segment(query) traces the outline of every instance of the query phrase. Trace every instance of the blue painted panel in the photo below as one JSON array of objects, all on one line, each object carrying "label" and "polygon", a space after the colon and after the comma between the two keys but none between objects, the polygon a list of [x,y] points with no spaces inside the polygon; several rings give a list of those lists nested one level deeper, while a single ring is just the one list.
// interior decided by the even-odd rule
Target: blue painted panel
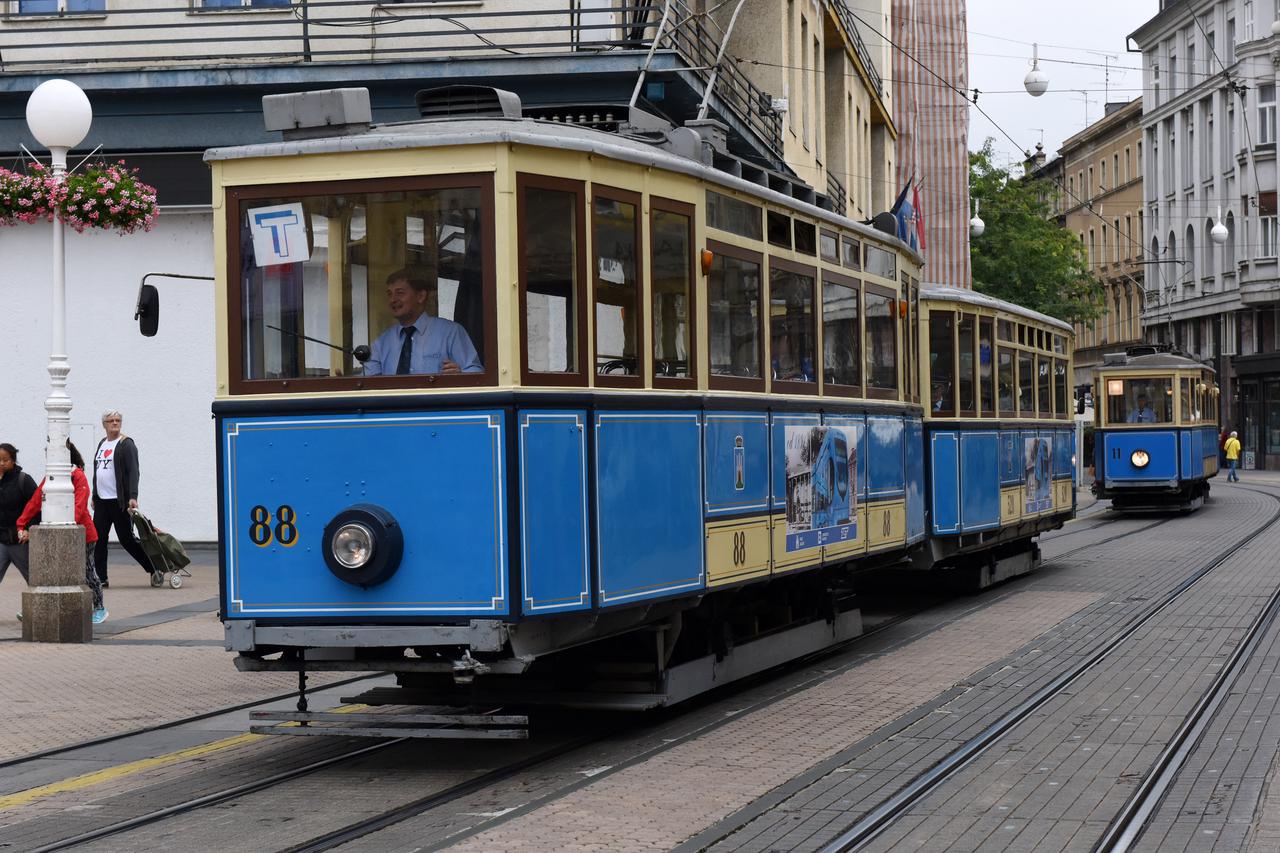
[{"label": "blue painted panel", "polygon": [[931,431],[929,432],[930,446],[931,492],[931,509],[932,529],[934,534],[955,534],[960,532],[960,496],[959,443],[957,435],[954,431]]},{"label": "blue painted panel", "polygon": [[1021,433],[1016,430],[1002,430],[1000,434],[1000,478],[1002,485],[1014,485],[1022,482],[1023,474]]},{"label": "blue painted panel", "polygon": [[[1169,429],[1156,430],[1140,430],[1108,431],[1102,434],[1100,443],[1104,449],[1105,482],[1173,481],[1177,478],[1178,468],[1176,432]],[[1131,460],[1132,452],[1139,449],[1146,451],[1150,460],[1147,466],[1140,469],[1133,466]]]},{"label": "blue painted panel", "polygon": [[587,416],[584,410],[568,411],[521,411],[519,417],[520,493],[523,611],[528,614],[560,612],[585,609],[591,606],[586,433]]},{"label": "blue painted panel", "polygon": [[822,423],[854,430],[855,436],[857,480],[856,493],[860,502],[864,501],[866,496],[867,471],[866,448],[867,444],[866,431],[866,418],[861,415],[852,416],[840,415],[825,415]]},{"label": "blue painted panel", "polygon": [[786,426],[817,426],[821,424],[820,414],[807,414],[774,413],[771,417],[771,437],[772,507],[776,510],[786,510],[785,439]]},{"label": "blue painted panel", "polygon": [[908,544],[925,536],[924,455],[920,450],[923,445],[923,424],[920,418],[911,418],[906,423],[906,445],[908,449],[906,456],[906,527]]},{"label": "blue painted panel", "polygon": [[1075,447],[1074,440],[1074,434],[1072,430],[1059,429],[1054,432],[1053,443],[1054,477],[1058,479],[1070,478],[1073,474],[1071,459]]},{"label": "blue painted panel", "polygon": [[606,605],[663,597],[704,587],[701,446],[701,413],[656,411],[652,412],[598,412],[596,418],[597,573],[601,602]]},{"label": "blue painted panel", "polygon": [[961,482],[961,528],[964,533],[999,526],[1000,514],[1000,489],[998,473],[998,458],[999,446],[998,435],[995,431],[985,432],[964,431],[960,433]]},{"label": "blue painted panel", "polygon": [[1179,448],[1180,475],[1183,479],[1190,478],[1199,478],[1202,474],[1202,458],[1197,451],[1196,445],[1198,437],[1198,431],[1194,430],[1178,430]]},{"label": "blue painted panel", "polygon": [[709,517],[768,511],[770,477],[769,468],[769,422],[767,413],[731,412],[716,412],[706,413],[705,450],[705,513]]},{"label": "blue painted panel", "polygon": [[[226,548],[225,583],[230,618],[273,616],[324,616],[503,615],[509,612],[505,425],[502,411],[419,412],[415,413],[237,418],[222,422],[224,496],[222,538]],[[329,571],[323,558],[323,527],[340,511],[361,502],[380,505],[398,521],[405,543],[399,568],[387,581],[367,589],[342,581]],[[296,517],[297,538],[287,546],[280,544],[277,532],[261,547],[249,539],[252,510],[262,506],[276,521],[286,504]]]},{"label": "blue painted panel", "polygon": [[904,423],[901,417],[868,416],[868,499],[875,500],[905,495],[904,482]]}]

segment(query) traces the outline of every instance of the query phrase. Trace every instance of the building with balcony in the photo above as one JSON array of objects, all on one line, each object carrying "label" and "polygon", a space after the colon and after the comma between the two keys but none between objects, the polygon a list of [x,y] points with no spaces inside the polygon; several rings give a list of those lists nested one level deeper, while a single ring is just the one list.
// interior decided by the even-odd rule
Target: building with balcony
[{"label": "building with balcony", "polygon": [[1122,350],[1143,340],[1142,311],[1144,292],[1142,158],[1142,98],[1106,105],[1104,117],[1066,140],[1060,150],[1062,192],[1057,193],[1065,227],[1080,237],[1092,273],[1103,285],[1103,313],[1089,323],[1076,324],[1075,384],[1091,383],[1093,369],[1102,363],[1103,354]]},{"label": "building with balcony", "polygon": [[[678,126],[703,117],[722,124],[728,152],[753,178],[854,218],[869,218],[892,203],[895,148],[887,44],[867,41],[866,20],[887,26],[890,0],[746,0],[725,4],[703,0],[614,0],[418,2],[327,0],[0,0],[0,162],[10,167],[38,149],[23,121],[26,98],[39,83],[54,76],[71,79],[87,91],[95,119],[82,154],[125,159],[158,188],[162,211],[157,228],[147,235],[71,234],[67,242],[68,328],[74,441],[90,450],[101,433],[99,412],[119,408],[142,453],[142,506],[166,506],[156,521],[184,539],[212,539],[215,529],[214,457],[208,429],[209,402],[215,391],[211,287],[200,281],[158,279],[163,303],[159,336],[141,339],[132,320],[139,280],[148,271],[210,276],[215,264],[211,222],[218,209],[202,154],[209,147],[266,141],[260,102],[265,94],[343,87],[368,87],[375,123],[418,119],[417,90],[451,83],[495,87],[517,93],[525,116],[614,130],[629,118],[632,103],[655,121]],[[47,224],[0,229],[0,295],[9,321],[8,400],[0,438],[17,444],[33,474],[40,468],[47,376],[51,238]]]},{"label": "building with balcony", "polygon": [[[1218,369],[1224,424],[1240,432],[1246,466],[1280,468],[1280,327],[1275,320],[1280,291],[1277,261],[1276,81],[1280,39],[1272,35],[1275,6],[1258,0],[1164,0],[1158,13],[1130,36],[1142,51],[1143,77],[1144,191],[1147,285],[1142,321],[1148,338],[1169,341]],[[1229,235],[1219,246],[1208,235],[1220,215]]]}]

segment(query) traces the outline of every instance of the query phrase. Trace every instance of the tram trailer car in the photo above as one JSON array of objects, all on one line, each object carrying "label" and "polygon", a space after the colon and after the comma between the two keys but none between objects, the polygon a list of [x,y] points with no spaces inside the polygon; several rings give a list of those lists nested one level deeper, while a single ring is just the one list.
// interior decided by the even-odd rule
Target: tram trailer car
[{"label": "tram trailer car", "polygon": [[[1025,554],[1035,533],[1060,524],[1073,511],[1065,491],[1003,512],[1002,494],[1031,482],[1020,449],[1032,438],[1054,442],[1056,360],[1069,360],[1068,329],[1045,317],[958,290],[919,296],[920,257],[895,237],[822,209],[811,187],[731,156],[720,138],[680,127],[642,135],[523,118],[515,95],[491,93],[491,116],[321,129],[368,93],[347,90],[265,98],[269,129],[284,129],[285,141],[209,151],[216,209],[218,372],[215,411],[220,475],[221,613],[238,668],[249,671],[383,671],[431,702],[493,694],[633,708],[667,704],[861,632],[851,579],[858,569],[907,564],[919,552],[994,564],[993,548]],[[922,309],[951,313],[961,332],[950,344],[961,383],[970,355],[975,383],[996,351],[1045,366],[1026,416],[979,407],[947,416],[922,405]],[[486,90],[454,87],[418,93],[423,115],[486,99]],[[426,330],[401,337],[399,321],[424,310]],[[1004,322],[1016,337],[998,344],[981,334]],[[1000,469],[1006,431],[1017,455]],[[659,121],[633,112],[633,124]]]},{"label": "tram trailer car", "polygon": [[1124,353],[1107,354],[1095,374],[1095,398],[1094,493],[1100,498],[1109,499],[1116,510],[1193,510],[1202,506],[1210,491],[1210,480],[1218,474],[1219,392],[1213,368],[1173,351],[1153,351],[1149,348],[1132,348]]}]

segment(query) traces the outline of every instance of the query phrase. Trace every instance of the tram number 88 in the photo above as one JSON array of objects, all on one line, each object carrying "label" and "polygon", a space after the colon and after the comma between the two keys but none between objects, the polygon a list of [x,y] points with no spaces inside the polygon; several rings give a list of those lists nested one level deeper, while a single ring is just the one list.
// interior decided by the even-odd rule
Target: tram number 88
[{"label": "tram number 88", "polygon": [[735,531],[733,534],[732,547],[733,545],[732,558],[734,566],[743,566],[747,561],[747,539],[745,531]]},{"label": "tram number 88", "polygon": [[255,505],[250,512],[249,538],[257,546],[266,548],[273,540],[286,547],[293,545],[298,539],[297,517],[293,508],[288,505],[282,505],[276,510],[274,527],[272,523],[272,514],[264,505]]}]

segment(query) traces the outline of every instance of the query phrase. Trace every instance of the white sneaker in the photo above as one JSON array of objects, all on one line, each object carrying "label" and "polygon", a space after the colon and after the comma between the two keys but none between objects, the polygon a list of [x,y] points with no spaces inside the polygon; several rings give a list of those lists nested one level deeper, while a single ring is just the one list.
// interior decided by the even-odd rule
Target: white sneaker
[{"label": "white sneaker", "polygon": [[94,610],[92,616],[92,624],[100,624],[107,620],[109,613],[105,607],[99,607]]}]

